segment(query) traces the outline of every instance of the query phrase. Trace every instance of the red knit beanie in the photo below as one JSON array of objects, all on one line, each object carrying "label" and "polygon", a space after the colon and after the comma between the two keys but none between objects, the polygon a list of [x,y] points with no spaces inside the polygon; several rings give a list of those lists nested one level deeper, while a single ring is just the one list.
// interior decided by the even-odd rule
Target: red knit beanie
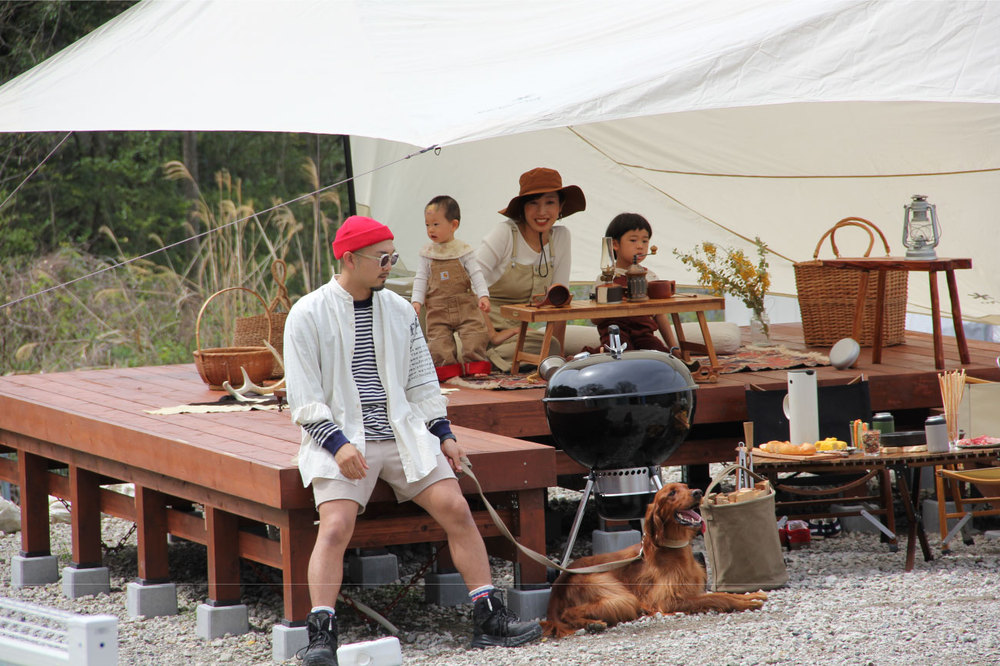
[{"label": "red knit beanie", "polygon": [[388,227],[371,218],[357,215],[347,218],[337,232],[335,239],[332,244],[335,259],[341,259],[345,252],[352,252],[383,241],[394,239],[394,235]]}]

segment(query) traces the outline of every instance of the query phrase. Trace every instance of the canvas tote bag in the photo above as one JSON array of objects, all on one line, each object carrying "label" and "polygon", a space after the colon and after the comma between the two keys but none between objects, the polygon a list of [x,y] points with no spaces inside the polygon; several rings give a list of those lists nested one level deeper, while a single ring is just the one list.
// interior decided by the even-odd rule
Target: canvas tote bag
[{"label": "canvas tote bag", "polygon": [[[706,526],[705,539],[706,551],[712,574],[711,590],[717,592],[747,592],[776,589],[785,585],[788,579],[779,537],[775,513],[775,493],[769,482],[747,469],[734,464],[727,467],[712,480],[703,497],[700,509]],[[713,491],[720,482],[740,468],[766,484],[766,495],[729,504],[708,503]]]}]

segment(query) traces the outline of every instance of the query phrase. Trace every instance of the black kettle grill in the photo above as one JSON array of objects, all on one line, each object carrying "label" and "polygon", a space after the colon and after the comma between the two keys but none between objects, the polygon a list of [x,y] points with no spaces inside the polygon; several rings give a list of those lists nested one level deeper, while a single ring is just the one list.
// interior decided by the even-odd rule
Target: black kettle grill
[{"label": "black kettle grill", "polygon": [[557,445],[574,460],[591,469],[574,522],[563,563],[567,562],[589,495],[593,492],[598,513],[609,521],[643,518],[647,506],[660,486],[659,464],[676,450],[688,434],[694,415],[696,386],[686,365],[672,354],[656,351],[626,351],[616,326],[609,327],[609,352],[593,355],[581,355],[564,364],[557,356],[543,361],[539,369],[549,383],[543,401],[550,430]]}]

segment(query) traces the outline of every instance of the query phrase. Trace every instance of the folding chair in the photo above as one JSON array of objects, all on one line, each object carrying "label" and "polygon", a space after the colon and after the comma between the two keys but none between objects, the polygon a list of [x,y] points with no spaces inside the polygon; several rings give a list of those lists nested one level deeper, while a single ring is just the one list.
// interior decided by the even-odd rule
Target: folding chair
[{"label": "folding chair", "polygon": [[[1000,467],[982,467],[964,468],[954,465],[935,467],[935,480],[940,528],[942,537],[942,552],[949,552],[948,544],[974,516],[987,516],[1000,515]],[[996,436],[1000,431],[1000,383],[970,377],[966,377],[966,385],[959,411],[959,429],[964,431],[969,439],[983,435]],[[958,522],[950,531],[947,526],[947,519],[959,518]],[[949,498],[955,503],[955,511],[948,512],[946,503]],[[971,488],[976,489],[982,497],[971,497]],[[968,546],[974,543],[970,535],[963,539]],[[964,487],[970,492],[962,493]]]},{"label": "folding chair", "polygon": [[[947,553],[950,549],[948,544],[974,516],[991,516],[1000,515],[1000,467],[992,467],[968,469],[957,469],[955,465],[937,466],[935,476],[939,521],[942,542],[941,546],[942,552]],[[976,487],[983,497],[963,496],[962,487],[966,484]],[[947,511],[946,491],[955,505],[955,511]],[[958,522],[949,530],[948,520],[958,518]],[[973,543],[972,536],[966,536],[964,541],[968,546]]]},{"label": "folding chair", "polygon": [[[794,471],[794,462],[788,469],[789,475],[781,477],[773,483],[777,490],[792,498],[775,503],[779,512],[796,512],[795,518],[838,518],[852,516],[861,516],[870,522],[895,544],[895,521],[889,470],[882,468],[870,470],[863,474],[826,473],[806,476]],[[857,418],[868,422],[872,415],[868,382],[859,378],[848,384],[818,386],[819,424],[820,439],[831,436],[850,442],[850,422]],[[750,385],[745,393],[747,412],[754,425],[754,446],[773,440],[787,441],[789,435],[789,423],[782,406],[787,390],[762,390]],[[861,509],[833,510],[833,504],[861,505]],[[874,493],[868,490],[868,483],[874,479],[878,480],[878,490]]]}]

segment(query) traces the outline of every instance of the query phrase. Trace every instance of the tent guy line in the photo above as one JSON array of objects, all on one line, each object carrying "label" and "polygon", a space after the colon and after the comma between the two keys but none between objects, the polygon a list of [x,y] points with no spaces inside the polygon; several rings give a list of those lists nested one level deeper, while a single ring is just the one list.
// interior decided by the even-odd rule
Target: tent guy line
[{"label": "tent guy line", "polygon": [[[697,216],[724,231],[749,243],[753,244],[755,240],[731,228],[681,200],[658,186],[635,173],[631,173],[632,177],[642,182],[652,190],[659,193]],[[581,141],[590,147],[590,148],[621,167],[626,168],[630,166],[617,160],[578,132],[570,125],[568,130]],[[795,263],[795,260],[788,257],[781,253],[774,250],[765,244],[765,251],[790,263]],[[647,169],[651,171],[660,171],[653,169]],[[645,169],[639,167],[640,171]]]},{"label": "tent guy line", "polygon": [[905,178],[951,176],[1000,172],[1000,167],[946,171],[881,174],[819,174],[797,175],[759,174],[735,173],[716,173],[655,168],[640,164],[633,164],[617,161],[619,165],[626,168],[666,174],[715,178],[734,178],[788,180],[862,179]]},{"label": "tent guy line", "polygon": [[72,131],[67,133],[58,143],[24,179],[14,189],[10,194],[0,205],[1,210],[33,176],[57,151],[73,133]]},{"label": "tent guy line", "polygon": [[[260,214],[265,214],[280,208],[308,198],[330,189],[347,183],[360,177],[366,176],[405,160],[421,155],[430,151],[439,149],[439,146],[433,145],[413,152],[344,179],[301,195],[286,202],[282,202],[271,207],[231,221],[220,226],[188,237],[144,254],[111,265],[78,277],[7,302],[0,305],[0,310],[10,307],[53,291],[119,268],[168,250],[248,220]],[[52,152],[49,156],[69,137],[70,133],[63,140]]]}]

